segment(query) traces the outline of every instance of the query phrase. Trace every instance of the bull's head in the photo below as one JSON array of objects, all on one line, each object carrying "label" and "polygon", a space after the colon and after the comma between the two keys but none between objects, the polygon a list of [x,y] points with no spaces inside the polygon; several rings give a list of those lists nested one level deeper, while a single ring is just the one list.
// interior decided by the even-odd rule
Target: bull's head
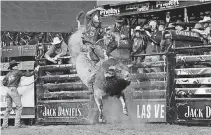
[{"label": "bull's head", "polygon": [[110,77],[117,76],[118,78],[123,79],[127,81],[130,81],[131,79],[131,74],[129,72],[129,68],[133,66],[131,65],[125,65],[121,63],[118,64],[114,66],[110,66],[109,69],[105,74],[106,79],[108,77]]}]

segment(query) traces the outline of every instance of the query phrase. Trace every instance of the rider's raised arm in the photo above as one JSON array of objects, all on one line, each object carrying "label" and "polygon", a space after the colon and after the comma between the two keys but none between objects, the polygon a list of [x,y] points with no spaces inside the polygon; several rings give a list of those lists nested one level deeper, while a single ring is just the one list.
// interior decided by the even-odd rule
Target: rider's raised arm
[{"label": "rider's raised arm", "polygon": [[87,12],[85,16],[85,22],[84,23],[87,28],[87,26],[90,22],[91,23],[93,15],[97,12],[105,9],[102,8],[100,7],[93,9]]}]

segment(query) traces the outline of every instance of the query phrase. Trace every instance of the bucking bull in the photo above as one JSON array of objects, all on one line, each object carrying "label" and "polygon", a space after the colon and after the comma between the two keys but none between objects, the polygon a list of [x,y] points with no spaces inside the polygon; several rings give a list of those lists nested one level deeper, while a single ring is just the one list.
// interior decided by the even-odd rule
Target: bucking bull
[{"label": "bucking bull", "polygon": [[[130,80],[129,65],[125,65],[120,62],[114,58],[110,58],[105,60],[103,63],[99,64],[93,64],[90,60],[86,53],[82,50],[87,46],[83,44],[82,33],[84,32],[84,28],[79,28],[76,32],[71,35],[68,41],[69,50],[70,50],[72,57],[72,63],[76,65],[77,74],[85,85],[88,87],[88,83],[90,80],[93,74],[95,75],[93,83],[93,90],[94,98],[98,108],[99,112],[99,117],[98,121],[101,122],[105,122],[105,120],[103,114],[103,97],[108,96],[116,96],[121,102],[123,109],[123,114],[128,115],[128,112],[127,107],[125,101],[125,96],[123,92],[124,89],[130,84]],[[104,54],[104,52],[106,48],[107,50],[109,45],[114,43],[114,41],[110,40],[106,46],[104,41],[104,43],[100,43],[97,45],[95,45],[95,48],[99,55],[100,54]],[[105,59],[104,55],[99,56],[101,59]]]}]

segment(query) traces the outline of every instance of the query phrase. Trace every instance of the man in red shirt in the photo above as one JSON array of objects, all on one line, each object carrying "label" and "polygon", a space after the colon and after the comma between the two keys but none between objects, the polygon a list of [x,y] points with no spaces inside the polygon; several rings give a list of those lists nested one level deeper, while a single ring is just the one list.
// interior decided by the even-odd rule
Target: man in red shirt
[{"label": "man in red shirt", "polygon": [[4,77],[3,81],[3,85],[7,87],[8,88],[6,92],[6,99],[7,105],[4,116],[3,123],[1,129],[7,128],[8,126],[8,120],[10,113],[12,110],[12,103],[13,101],[16,105],[17,112],[16,110],[15,125],[17,127],[21,127],[20,122],[21,115],[22,111],[22,107],[21,98],[17,90],[17,89],[19,86],[22,75],[23,76],[29,77],[33,75],[37,72],[38,72],[39,66],[36,67],[34,71],[30,72],[21,72],[23,71],[16,69],[12,69],[19,64],[19,63],[14,60],[12,60],[9,64],[9,65],[8,69],[10,70],[8,74]]}]

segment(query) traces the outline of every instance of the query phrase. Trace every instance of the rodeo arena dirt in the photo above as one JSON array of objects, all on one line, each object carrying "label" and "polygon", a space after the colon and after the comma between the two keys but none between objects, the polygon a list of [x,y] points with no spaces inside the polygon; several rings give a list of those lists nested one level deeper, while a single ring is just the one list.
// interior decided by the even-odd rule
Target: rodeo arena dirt
[{"label": "rodeo arena dirt", "polygon": [[113,135],[211,135],[211,11],[211,0],[182,1],[176,0],[154,1],[150,0],[130,1],[98,1],[1,1],[1,73],[0,80],[1,112],[1,135],[102,135],[106,134]]}]

